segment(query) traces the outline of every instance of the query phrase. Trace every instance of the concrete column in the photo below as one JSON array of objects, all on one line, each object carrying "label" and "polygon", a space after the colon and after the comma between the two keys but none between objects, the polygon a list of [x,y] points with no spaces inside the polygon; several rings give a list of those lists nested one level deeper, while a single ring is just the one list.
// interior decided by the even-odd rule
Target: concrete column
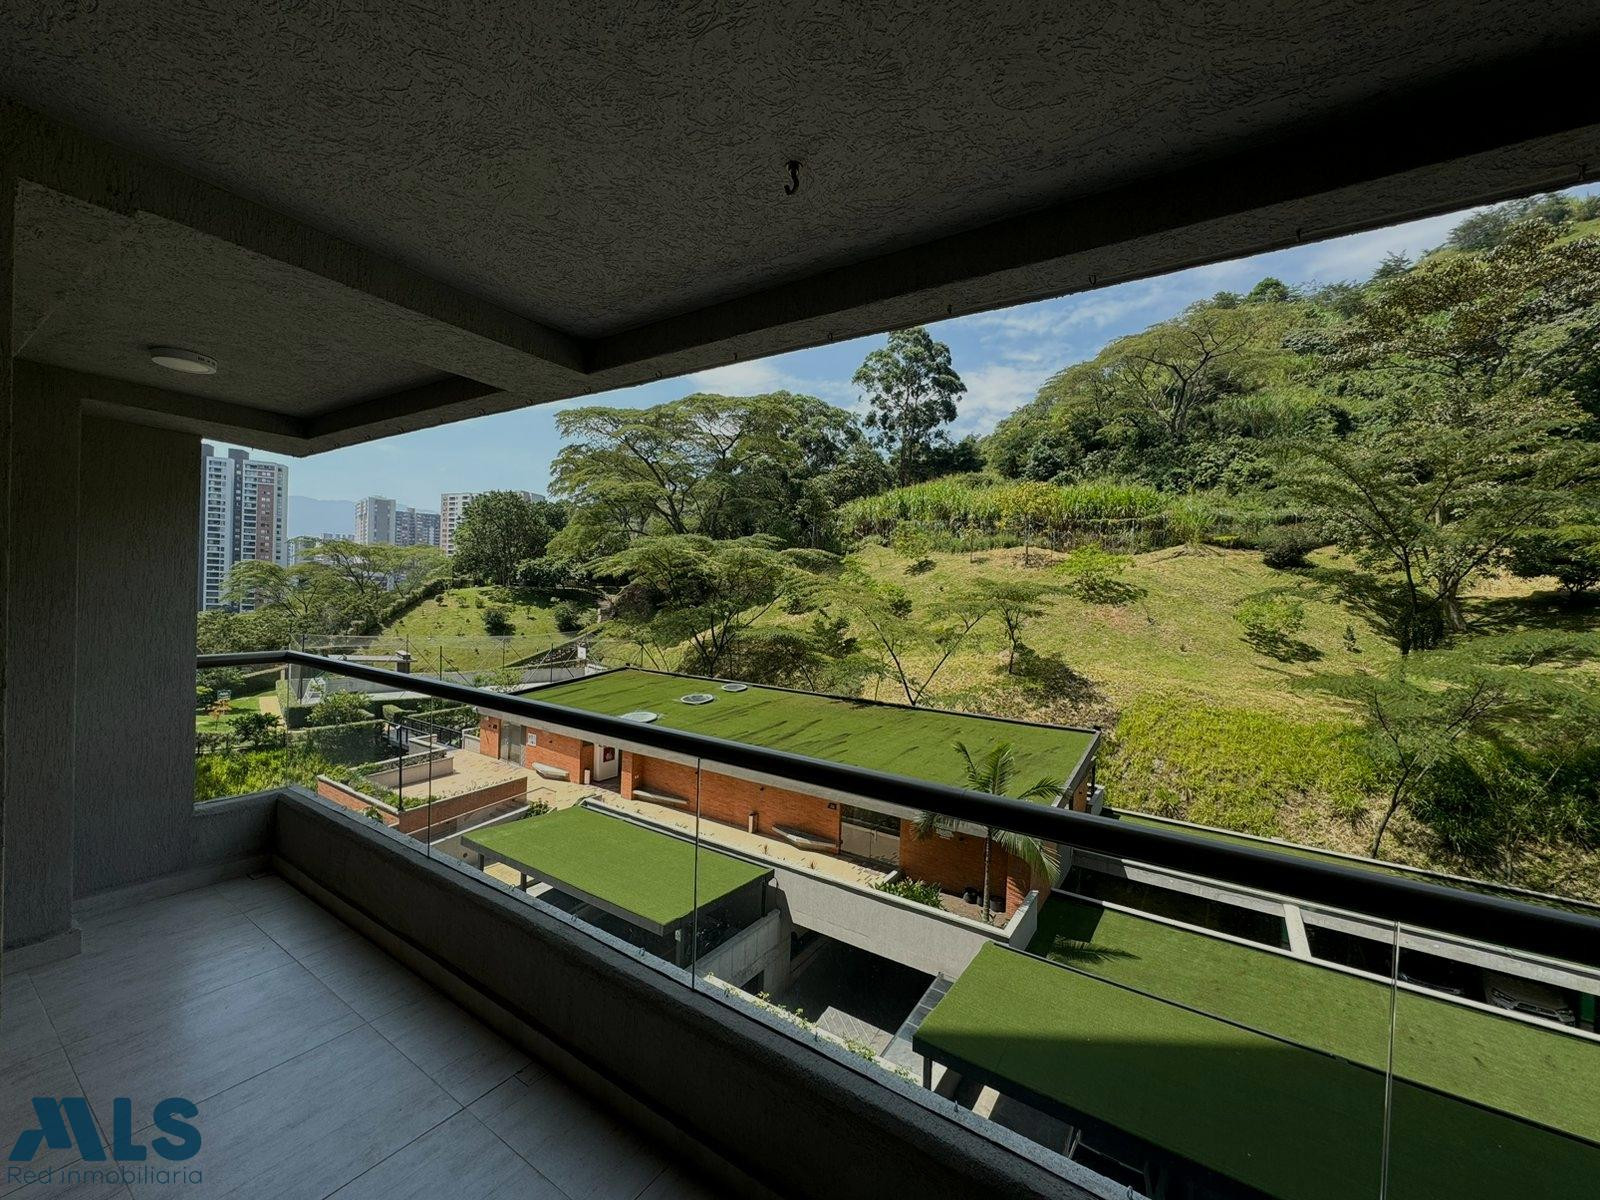
[{"label": "concrete column", "polygon": [[75,895],[80,898],[181,870],[187,866],[193,805],[195,594],[200,477],[199,443],[196,435],[129,424],[88,413],[83,417],[77,583]]},{"label": "concrete column", "polygon": [[[15,213],[15,177],[4,158],[0,158],[0,715],[5,712],[8,693],[6,684],[8,663],[5,634],[8,630],[9,568],[9,474],[11,451],[12,380],[13,236]],[[7,784],[4,773],[0,770],[0,971],[4,970],[6,872],[5,819]],[[0,762],[5,762],[9,748],[4,727],[5,722],[0,719]]]},{"label": "concrete column", "polygon": [[14,362],[10,465],[9,608],[5,639],[8,668],[3,765],[10,802],[4,814],[5,852],[10,867],[5,877],[6,943],[11,948],[29,947],[29,958],[65,956],[77,950],[77,936],[70,917],[73,897],[74,753],[79,463],[79,404],[76,397],[54,392],[31,364]]}]

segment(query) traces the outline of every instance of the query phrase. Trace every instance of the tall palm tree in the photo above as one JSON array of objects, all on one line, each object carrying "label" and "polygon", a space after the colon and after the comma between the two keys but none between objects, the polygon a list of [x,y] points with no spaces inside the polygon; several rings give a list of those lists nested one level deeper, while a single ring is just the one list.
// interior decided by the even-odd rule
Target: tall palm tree
[{"label": "tall palm tree", "polygon": [[[1053,878],[1059,862],[1056,847],[1039,839],[991,826],[986,829],[983,866],[982,909],[985,921],[989,919],[990,883],[992,849],[996,845],[1028,865],[1034,875]],[[964,762],[967,788],[996,796],[1009,796],[1017,764],[1010,742],[999,742],[977,759],[965,744],[958,741],[954,746]],[[917,837],[929,837],[943,830],[954,830],[959,823],[956,819],[923,810],[912,824]],[[1041,778],[1014,798],[1032,801],[1053,801],[1059,797],[1064,786],[1061,780]]]}]

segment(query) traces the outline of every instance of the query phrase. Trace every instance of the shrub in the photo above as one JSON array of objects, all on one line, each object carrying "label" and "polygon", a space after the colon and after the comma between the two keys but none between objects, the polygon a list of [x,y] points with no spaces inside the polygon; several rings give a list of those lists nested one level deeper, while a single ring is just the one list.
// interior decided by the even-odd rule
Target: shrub
[{"label": "shrub", "polygon": [[941,888],[934,883],[904,877],[890,881],[877,881],[872,886],[877,890],[937,909],[943,909]]},{"label": "shrub", "polygon": [[1260,536],[1260,546],[1264,565],[1274,569],[1294,569],[1308,566],[1307,555],[1321,545],[1322,541],[1306,527],[1300,524],[1269,529]]},{"label": "shrub", "polygon": [[1513,547],[1510,563],[1513,573],[1523,578],[1554,577],[1565,591],[1576,595],[1600,586],[1600,525],[1571,525],[1527,535]]},{"label": "shrub", "polygon": [[572,572],[567,563],[546,557],[526,560],[518,566],[517,582],[520,587],[534,591],[547,592],[562,587],[569,582]]},{"label": "shrub", "polygon": [[1129,564],[1129,557],[1108,551],[1097,545],[1082,546],[1071,552],[1060,566],[1060,571],[1067,576],[1069,590],[1083,600],[1096,603],[1114,603],[1126,598],[1129,590],[1118,578]]},{"label": "shrub", "polygon": [[328,695],[310,709],[305,724],[312,726],[336,725],[371,720],[372,715],[357,692],[336,692]]},{"label": "shrub", "polygon": [[484,611],[482,618],[484,629],[489,636],[502,637],[511,635],[515,631],[515,626],[506,610],[498,606],[491,606]]},{"label": "shrub", "polygon": [[1236,604],[1234,611],[1235,618],[1245,630],[1247,640],[1263,652],[1276,653],[1291,642],[1305,627],[1305,612],[1303,603],[1294,597],[1268,592],[1245,597]]},{"label": "shrub", "polygon": [[589,608],[567,600],[554,608],[554,620],[557,630],[568,633],[576,633],[586,628],[589,623]]},{"label": "shrub", "polygon": [[257,712],[243,712],[229,720],[233,735],[241,745],[253,748],[268,748],[281,739],[282,728],[277,718],[269,713]]}]

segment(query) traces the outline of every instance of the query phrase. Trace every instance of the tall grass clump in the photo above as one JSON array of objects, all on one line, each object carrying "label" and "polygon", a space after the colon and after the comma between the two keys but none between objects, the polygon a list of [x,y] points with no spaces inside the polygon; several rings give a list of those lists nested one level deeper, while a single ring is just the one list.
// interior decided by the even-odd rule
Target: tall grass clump
[{"label": "tall grass clump", "polygon": [[1145,541],[1163,540],[1171,500],[1147,485],[1111,480],[1096,480],[1064,485],[1046,485],[1029,482],[988,482],[968,476],[938,479],[855,500],[843,506],[840,516],[843,527],[851,536],[891,540],[901,524],[913,524],[967,538],[975,534],[1009,543],[1027,535],[1056,545],[1088,538],[1123,543],[1129,535]]}]

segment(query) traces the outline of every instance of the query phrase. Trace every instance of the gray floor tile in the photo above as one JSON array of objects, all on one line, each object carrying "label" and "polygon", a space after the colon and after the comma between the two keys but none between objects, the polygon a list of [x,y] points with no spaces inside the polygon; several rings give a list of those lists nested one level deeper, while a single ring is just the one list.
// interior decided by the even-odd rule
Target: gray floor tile
[{"label": "gray floor tile", "polygon": [[95,1165],[83,1164],[84,1175],[57,1176],[46,1182],[35,1183],[10,1194],[13,1200],[130,1200],[131,1193],[122,1184],[95,1177]]},{"label": "gray floor tile", "polygon": [[98,948],[31,973],[34,987],[63,1044],[71,1045],[113,1024],[137,1025],[180,1004],[293,963],[289,955],[243,916],[234,913],[224,922],[207,921],[192,927],[143,927],[130,922],[113,927],[128,936],[112,940],[100,937]]},{"label": "gray floor tile", "polygon": [[60,1046],[60,1040],[28,975],[17,975],[6,979],[0,986],[0,1077],[20,1062]]},{"label": "gray floor tile", "polygon": [[109,1120],[110,1102],[116,1096],[131,1097],[135,1114],[148,1114],[156,1101],[172,1095],[199,1102],[360,1026],[361,1018],[297,963],[176,1005],[144,1023],[114,1024],[67,1047],[84,1089],[103,1121]]},{"label": "gray floor tile", "polygon": [[686,1168],[674,1164],[661,1174],[640,1196],[638,1200],[730,1200],[732,1195],[716,1189],[692,1175]]},{"label": "gray floor tile", "polygon": [[[5,1140],[4,1151],[9,1152],[14,1141],[25,1129],[39,1127],[32,1103],[32,1097],[70,1097],[82,1095],[78,1079],[65,1051],[58,1047],[37,1056],[14,1063],[0,1074],[0,1138]],[[28,1169],[36,1171],[56,1170],[79,1160],[80,1152],[76,1147],[57,1149],[42,1145],[33,1158],[25,1164]],[[0,1195],[10,1195],[25,1187],[21,1182],[6,1182],[11,1175],[4,1168],[10,1164],[0,1163]]]},{"label": "gray floor tile", "polygon": [[471,1113],[574,1200],[634,1200],[670,1165],[643,1139],[556,1077],[545,1075],[528,1084],[512,1078],[471,1107]]},{"label": "gray floor tile", "polygon": [[529,1064],[529,1057],[440,994],[434,994],[403,1005],[372,1021],[372,1026],[465,1106],[473,1103]]},{"label": "gray floor tile", "polygon": [[303,896],[281,897],[278,903],[249,911],[246,917],[296,959],[302,959],[336,943],[346,942],[359,936],[353,929],[331,913]]},{"label": "gray floor tile", "polygon": [[135,939],[160,933],[181,933],[215,925],[235,924],[239,915],[237,907],[211,894],[208,889],[196,889],[136,904],[115,904],[79,913],[77,917],[81,932],[81,953],[92,956],[105,948],[123,945]]},{"label": "gray floor tile", "polygon": [[208,890],[245,912],[271,907],[293,899],[304,899],[303,893],[276,874],[271,872],[255,875],[241,876],[221,881],[211,886]]},{"label": "gray floor tile", "polygon": [[[374,1031],[364,1026],[258,1075],[202,1103],[195,1123],[204,1138],[200,1153],[186,1165],[201,1171],[202,1183],[183,1188],[182,1196],[319,1200],[386,1159],[460,1110],[453,1100]],[[134,1184],[135,1200],[166,1200],[174,1194],[170,1189]],[[448,1188],[434,1195],[467,1194]]]},{"label": "gray floor tile", "polygon": [[371,1020],[404,1005],[413,1004],[438,994],[433,988],[374,944],[352,933],[348,938],[332,940],[305,954],[301,959],[302,964],[344,1001],[365,1018]]},{"label": "gray floor tile", "polygon": [[434,1200],[447,1196],[473,1200],[566,1200],[565,1195],[470,1114],[463,1111],[411,1143],[334,1194],[333,1200]]}]

